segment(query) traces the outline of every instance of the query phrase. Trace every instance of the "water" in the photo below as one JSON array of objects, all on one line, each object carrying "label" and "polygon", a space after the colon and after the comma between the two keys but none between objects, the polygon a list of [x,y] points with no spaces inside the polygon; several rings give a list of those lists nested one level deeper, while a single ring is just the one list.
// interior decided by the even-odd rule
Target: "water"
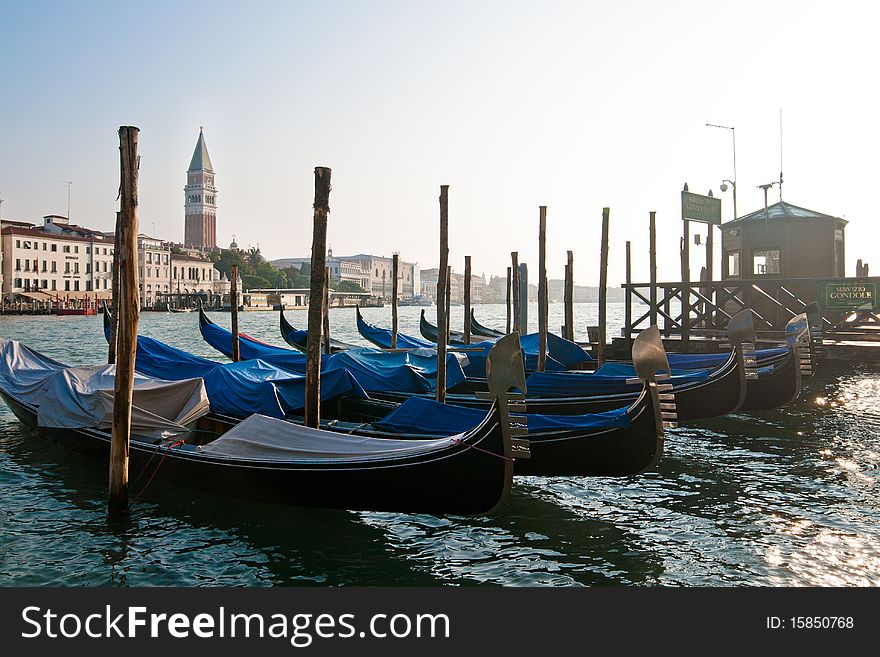
[{"label": "water", "polygon": [[[467,585],[483,583],[513,585],[880,585],[880,416],[880,369],[861,364],[849,367],[824,365],[794,405],[762,414],[736,415],[672,431],[663,460],[654,471],[627,479],[561,477],[517,479],[509,502],[496,517],[476,518],[323,511],[244,503],[154,481],[135,505],[129,522],[109,526],[105,516],[106,468],[36,436],[19,424],[5,406],[0,407],[0,583],[8,585]],[[53,357],[72,364],[98,363],[107,356],[98,317],[6,317],[0,318],[0,336],[18,339]],[[204,356],[220,358],[198,338],[196,315],[142,314],[141,332]],[[278,345],[277,313],[244,313],[241,330]],[[357,341],[352,310],[333,310],[331,331],[341,340]],[[477,318],[488,326],[504,327],[504,306],[477,306]],[[596,304],[578,304],[576,334],[581,340],[596,317]],[[419,308],[402,308],[400,330],[417,335]],[[390,309],[364,309],[366,320],[390,326]],[[610,304],[610,325],[620,327],[623,305]],[[552,306],[550,327],[562,324],[562,306]],[[292,324],[305,326],[305,312],[288,312]],[[461,326],[462,308],[453,308],[453,326]],[[214,314],[215,322],[228,325],[229,314]]]}]

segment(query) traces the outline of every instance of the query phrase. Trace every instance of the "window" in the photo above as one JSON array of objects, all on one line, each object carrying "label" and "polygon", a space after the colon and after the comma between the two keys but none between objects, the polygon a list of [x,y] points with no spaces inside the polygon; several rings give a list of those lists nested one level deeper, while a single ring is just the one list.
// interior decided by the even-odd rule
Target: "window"
[{"label": "window", "polygon": [[79,274],[79,263],[77,262],[75,263],[74,264],[74,274]]},{"label": "window", "polygon": [[85,253],[88,254],[92,253],[91,252],[91,248],[88,246],[87,245]]},{"label": "window", "polygon": [[92,273],[91,272],[91,263],[86,263],[86,269],[85,273],[88,274]]},{"label": "window", "polygon": [[65,274],[69,274],[70,272],[70,262],[65,262]]},{"label": "window", "polygon": [[51,282],[51,288],[53,291],[57,290],[57,283],[55,279],[52,279]]},{"label": "window", "polygon": [[103,248],[103,255],[107,255],[107,248]]},{"label": "window", "polygon": [[103,282],[103,288],[106,290],[108,286],[108,282],[107,279],[104,279]]},{"label": "window", "polygon": [[57,246],[56,244],[52,244],[50,248],[50,251],[53,252],[57,252]]},{"label": "window", "polygon": [[736,251],[727,251],[727,277],[740,277],[740,253],[737,249]]},{"label": "window", "polygon": [[777,249],[770,249],[768,250],[757,250],[753,251],[753,275],[771,275],[780,273],[780,251]]},{"label": "window", "polygon": [[47,262],[45,259],[42,263],[42,266],[41,271],[45,273],[46,271],[47,273]]},{"label": "window", "polygon": [[79,249],[78,246],[74,246],[74,253],[79,253]]},{"label": "window", "polygon": [[70,291],[70,282],[69,280],[65,280],[65,291]]},{"label": "window", "polygon": [[21,271],[21,268],[20,259],[16,259],[15,262],[15,271]]},{"label": "window", "polygon": [[57,273],[57,263],[53,261],[51,264],[51,273]]},{"label": "window", "polygon": [[25,259],[24,266],[24,271],[26,271],[26,272],[30,271],[30,261],[27,259]]},{"label": "window", "polygon": [[42,279],[41,284],[41,288],[43,289],[47,289],[48,287],[47,283],[47,279]]},{"label": "window", "polygon": [[14,280],[14,284],[16,288],[21,288],[22,284],[22,279],[20,278],[15,278]]},{"label": "window", "polygon": [[68,245],[64,245],[63,248],[63,252],[66,253],[70,253],[70,246]]},{"label": "window", "polygon": [[[20,240],[16,240],[16,248],[21,248],[21,242]],[[19,280],[21,279],[16,279]],[[20,285],[19,286],[20,288]]]},{"label": "window", "polygon": [[80,289],[80,282],[79,280],[75,280],[74,283],[74,291],[79,291]]},{"label": "window", "polygon": [[92,291],[92,285],[91,281],[87,281],[86,284],[86,291]]},{"label": "window", "polygon": [[43,243],[42,246],[42,248],[45,252],[47,249],[47,243]]}]

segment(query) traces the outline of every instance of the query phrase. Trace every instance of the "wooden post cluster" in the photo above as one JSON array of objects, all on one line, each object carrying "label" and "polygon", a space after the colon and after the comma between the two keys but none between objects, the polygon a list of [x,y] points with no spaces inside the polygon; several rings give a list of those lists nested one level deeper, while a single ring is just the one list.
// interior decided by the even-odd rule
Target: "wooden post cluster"
[{"label": "wooden post cluster", "polygon": [[120,188],[121,218],[114,248],[114,267],[118,273],[119,280],[118,305],[116,311],[118,325],[116,341],[116,367],[114,385],[114,407],[110,449],[108,511],[109,516],[125,516],[129,510],[128,476],[131,417],[139,311],[137,263],[138,205],[138,127],[123,126],[119,128],[121,180]]},{"label": "wooden post cluster", "polygon": [[465,345],[470,345],[471,341],[471,256],[465,256],[464,275],[464,341]]},{"label": "wooden post cluster", "polygon": [[392,257],[392,326],[391,349],[397,349],[398,323],[398,279],[399,257],[399,253],[394,253]]},{"label": "wooden post cluster", "polygon": [[607,296],[607,276],[609,241],[609,230],[610,208],[603,208],[602,219],[602,227],[600,257],[600,276],[599,285],[598,332],[597,359],[599,367],[605,362],[606,340],[606,328],[607,318],[606,314]]},{"label": "wooden post cluster", "polygon": [[448,330],[448,227],[448,185],[441,185],[439,201],[440,207],[440,262],[438,270],[437,299],[437,356],[438,360],[437,369],[436,398],[438,402],[445,402],[446,392],[446,346]]},{"label": "wooden post cluster", "polygon": [[322,335],[322,327],[324,316],[324,282],[326,270],[326,243],[329,206],[329,196],[331,189],[331,169],[326,167],[316,167],[314,171],[315,179],[315,191],[313,221],[313,237],[311,259],[311,271],[308,324],[305,403],[304,412],[304,422],[307,427],[318,428],[320,421],[320,378]]},{"label": "wooden post cluster", "polygon": [[565,335],[562,337],[574,342],[573,311],[573,290],[574,286],[573,277],[573,252],[569,250],[567,253],[567,262],[565,267],[564,310]]},{"label": "wooden post cluster", "polygon": [[522,336],[520,302],[521,304],[520,287],[520,270],[518,260],[518,252],[515,251],[511,253],[512,269],[512,295],[513,317],[513,330]]},{"label": "wooden post cluster", "polygon": [[239,272],[237,264],[231,264],[231,285],[230,290],[231,322],[232,344],[232,358],[233,362],[240,362],[240,346],[239,327],[238,308],[239,304],[238,299],[238,284]]},{"label": "wooden post cluster", "polygon": [[542,372],[546,369],[548,318],[548,287],[546,267],[546,206],[539,206],[539,231],[538,242],[539,248],[538,312],[539,338],[538,371]]}]

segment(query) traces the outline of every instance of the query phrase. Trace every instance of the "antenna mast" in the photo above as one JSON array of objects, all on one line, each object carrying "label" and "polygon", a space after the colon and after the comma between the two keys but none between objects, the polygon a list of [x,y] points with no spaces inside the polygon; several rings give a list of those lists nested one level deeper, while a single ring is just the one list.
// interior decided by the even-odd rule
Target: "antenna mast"
[{"label": "antenna mast", "polygon": [[779,108],[779,133],[780,155],[780,163],[779,186],[779,197],[780,203],[782,200],[783,169],[782,165],[783,159],[783,150],[782,127],[782,108]]}]

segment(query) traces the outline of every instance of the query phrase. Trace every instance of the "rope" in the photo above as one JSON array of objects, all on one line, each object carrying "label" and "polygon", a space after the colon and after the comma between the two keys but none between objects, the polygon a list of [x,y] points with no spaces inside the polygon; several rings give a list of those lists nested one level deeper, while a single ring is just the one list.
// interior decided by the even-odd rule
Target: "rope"
[{"label": "rope", "polygon": [[[163,453],[162,457],[147,482],[135,497],[132,503],[136,503],[153,480],[166,457],[172,448],[177,447],[185,443],[184,439],[181,439],[168,445],[168,446]],[[155,454],[155,453],[150,457],[150,462]]]},{"label": "rope", "polygon": [[465,445],[466,449],[473,449],[477,451],[506,461],[513,462],[516,460],[513,458],[498,454],[486,449],[481,448],[474,444],[465,443],[462,439],[457,438],[453,438],[452,441],[455,444],[460,444]]}]

